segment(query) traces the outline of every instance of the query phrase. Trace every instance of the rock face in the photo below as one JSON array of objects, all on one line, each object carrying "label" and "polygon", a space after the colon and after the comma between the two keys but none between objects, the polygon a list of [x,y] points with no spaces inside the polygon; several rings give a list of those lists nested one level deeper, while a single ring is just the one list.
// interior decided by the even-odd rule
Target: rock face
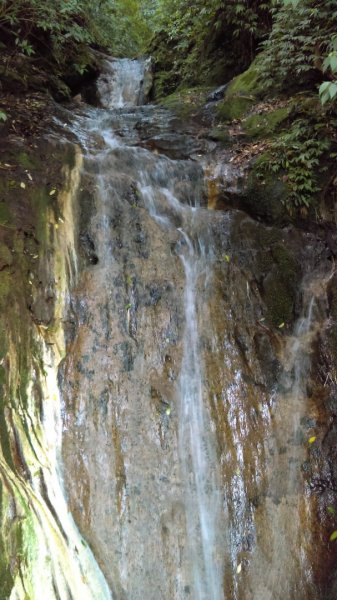
[{"label": "rock face", "polygon": [[[0,382],[4,398],[0,413],[2,500],[4,512],[1,543],[0,578],[5,598],[62,598],[201,600],[321,600],[334,597],[334,584],[328,576],[333,557],[325,541],[331,532],[336,498],[335,447],[335,340],[336,284],[329,249],[313,235],[290,228],[267,227],[239,211],[206,209],[215,199],[197,155],[210,149],[192,140],[193,128],[187,125],[181,129],[170,113],[159,107],[127,106],[138,102],[144,66],[133,64],[132,86],[124,97],[116,73],[125,71],[125,63],[114,61],[106,110],[81,107],[69,126],[78,145],[48,143],[41,155],[53,153],[56,168],[47,174],[52,185],[31,197],[23,186],[14,191],[20,197],[13,222],[8,220],[10,201],[0,204],[0,219],[4,230],[0,253],[0,278],[2,306],[1,327],[5,341],[1,351]],[[41,159],[35,167],[25,159],[19,176],[39,181]],[[152,145],[153,138],[166,140],[172,125],[174,148]],[[63,177],[57,178],[62,154],[65,164]]]},{"label": "rock face", "polygon": [[327,250],[314,237],[291,228],[280,230],[257,223],[242,213],[205,210],[207,194],[199,164],[185,159],[189,151],[184,136],[175,132],[176,161],[142,148],[147,122],[160,135],[172,118],[162,108],[120,110],[118,117],[96,113],[79,122],[77,130],[88,145],[87,128],[94,130],[94,141],[89,142],[82,182],[80,229],[82,272],[73,294],[67,356],[60,374],[64,421],[63,445],[64,475],[71,510],[80,529],[91,546],[116,598],[241,598],[323,598],[320,556],[311,552],[316,524],[316,497],[308,495],[301,469],[307,458],[308,438],[314,437],[317,408],[309,402],[306,385],[310,370],[310,354],[328,313],[326,289],[331,267]]}]

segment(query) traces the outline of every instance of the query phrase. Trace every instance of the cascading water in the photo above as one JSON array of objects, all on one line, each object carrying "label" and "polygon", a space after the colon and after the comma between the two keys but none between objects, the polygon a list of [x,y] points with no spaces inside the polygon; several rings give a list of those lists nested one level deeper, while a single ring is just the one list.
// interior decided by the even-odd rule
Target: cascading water
[{"label": "cascading water", "polygon": [[202,248],[198,249],[202,256],[195,253],[192,241],[183,233],[187,251],[181,256],[184,267],[186,279],[185,288],[185,327],[182,364],[179,382],[179,452],[183,479],[186,489],[186,517],[189,553],[193,571],[193,597],[200,600],[210,598],[217,600],[222,598],[222,566],[216,553],[219,548],[219,528],[223,525],[221,517],[221,489],[214,435],[203,393],[203,367],[199,349],[200,342],[198,329],[197,302],[197,293],[198,279],[210,266],[203,254]]},{"label": "cascading water", "polygon": [[[72,509],[97,556],[117,598],[180,599],[190,597],[200,600],[310,597],[316,590],[309,577],[310,561],[302,543],[299,527],[287,528],[287,510],[297,520],[301,492],[293,485],[307,450],[302,446],[279,447],[279,432],[287,421],[289,429],[307,412],[304,388],[307,370],[306,361],[313,337],[296,330],[289,340],[304,340],[292,347],[291,369],[297,371],[289,393],[284,398],[274,390],[266,394],[265,385],[248,383],[254,369],[256,380],[264,378],[252,344],[263,301],[250,288],[246,272],[231,264],[231,216],[204,209],[203,171],[196,161],[168,159],[136,145],[152,146],[150,129],[156,127],[156,141],[170,126],[170,115],[155,107],[128,108],[119,96],[139,67],[124,61],[112,63],[114,91],[109,100],[110,112],[87,110],[74,127],[88,149],[84,182],[96,186],[94,214],[87,224],[97,255],[97,265],[87,272],[75,303],[86,308],[82,323],[65,366],[65,414],[64,457],[69,473],[79,468],[87,485],[87,492],[68,477],[67,484]],[[101,416],[95,397],[103,403],[105,417]],[[110,506],[102,523],[102,506]],[[102,379],[102,364],[106,372],[106,385]],[[76,415],[79,409],[84,416],[80,423]],[[300,533],[293,545],[291,536]],[[312,326],[305,317],[307,331]]]},{"label": "cascading water", "polygon": [[[199,161],[200,145],[192,126],[183,128],[171,114],[159,107],[141,105],[146,95],[150,65],[147,61],[111,60],[98,82],[103,109],[82,106],[70,125],[84,153],[80,182],[78,163],[56,229],[57,249],[62,259],[57,310],[57,351],[47,337],[43,360],[49,365],[44,390],[43,427],[48,458],[44,471],[44,497],[40,473],[28,495],[43,533],[42,549],[34,563],[34,580],[41,564],[46,576],[34,585],[31,600],[41,599],[46,580],[48,600],[75,598],[129,600],[324,600],[313,574],[316,567],[310,523],[315,513],[314,502],[300,476],[306,458],[311,421],[306,387],[315,338],[325,322],[329,263],[324,259],[311,275],[291,264],[291,276],[303,281],[302,294],[297,293],[297,325],[274,322],[263,299],[288,243],[306,253],[306,236],[268,228],[237,212],[208,211],[204,173]],[[19,580],[11,598],[24,598],[26,591]],[[173,160],[154,150],[166,148],[170,135],[170,156],[182,156]],[[66,281],[77,263],[77,273],[68,289]],[[67,494],[67,505],[62,491],[63,479]]]},{"label": "cascading water", "polygon": [[121,59],[113,61],[107,60],[105,62],[106,71],[100,77],[97,84],[102,104],[105,108],[121,108],[137,106],[143,103],[149,90],[147,81],[151,67],[151,63],[149,59],[144,59],[143,61],[126,59]]}]

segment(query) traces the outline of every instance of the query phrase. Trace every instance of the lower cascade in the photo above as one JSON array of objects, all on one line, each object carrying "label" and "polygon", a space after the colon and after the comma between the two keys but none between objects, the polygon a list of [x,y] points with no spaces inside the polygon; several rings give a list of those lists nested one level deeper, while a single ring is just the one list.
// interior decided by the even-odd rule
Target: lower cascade
[{"label": "lower cascade", "polygon": [[[13,464],[3,446],[0,463],[4,508],[18,523],[27,557],[8,597],[12,600],[281,600],[323,600],[321,559],[317,550],[317,498],[305,479],[309,451],[314,445],[318,413],[312,376],[318,340],[328,325],[328,287],[333,273],[331,262],[310,234],[290,228],[280,230],[261,224],[239,211],[208,209],[208,160],[200,157],[195,133],[160,106],[145,104],[150,62],[106,59],[106,69],[97,82],[103,109],[82,105],[66,119],[69,136],[75,143],[75,159],[67,168],[57,210],[50,213],[42,259],[48,262],[56,288],[53,329],[37,321],[29,343],[34,349],[26,380],[17,380],[15,338],[5,359],[13,371],[7,386],[11,453],[16,447],[17,463]],[[289,287],[296,288],[291,320],[282,323],[277,315]],[[169,134],[176,149],[187,146],[180,156],[164,151]],[[17,401],[16,389],[24,389]]]}]

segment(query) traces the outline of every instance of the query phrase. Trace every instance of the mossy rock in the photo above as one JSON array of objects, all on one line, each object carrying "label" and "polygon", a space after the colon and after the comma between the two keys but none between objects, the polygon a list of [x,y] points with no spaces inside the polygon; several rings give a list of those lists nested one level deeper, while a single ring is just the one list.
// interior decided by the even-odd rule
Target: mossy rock
[{"label": "mossy rock", "polygon": [[256,102],[258,98],[262,97],[264,93],[264,89],[259,79],[258,60],[256,59],[247,70],[233,79],[228,86],[224,99],[219,103],[217,108],[219,120],[230,120],[242,118]]},{"label": "mossy rock", "polygon": [[278,327],[284,323],[288,324],[292,322],[294,317],[294,299],[293,295],[283,280],[278,279],[278,275],[275,273],[271,273],[264,282],[263,291],[263,295],[267,308],[267,314],[268,322],[275,327]]},{"label": "mossy rock", "polygon": [[226,94],[228,97],[236,95],[248,95],[257,96],[263,92],[263,89],[259,80],[259,72],[257,64],[257,60],[255,60],[248,69],[233,79],[229,86]]},{"label": "mossy rock", "polygon": [[226,96],[224,100],[218,105],[217,110],[218,118],[222,121],[231,121],[235,119],[240,119],[243,115],[247,113],[249,109],[253,106],[254,102],[254,98],[250,96],[233,96],[229,98]]},{"label": "mossy rock", "polygon": [[284,182],[280,181],[274,176],[267,176],[263,182],[256,175],[253,168],[248,178],[244,192],[240,199],[240,207],[253,217],[264,221],[268,223],[283,224],[290,221],[290,216],[286,209],[286,200],[288,196],[288,189]]},{"label": "mossy rock", "polygon": [[183,88],[176,91],[161,101],[161,104],[173,112],[179,117],[183,119],[188,119],[201,113],[205,105],[207,97],[210,91],[210,87],[199,87],[195,88],[189,88],[185,89]]},{"label": "mossy rock", "polygon": [[289,116],[290,111],[290,107],[283,107],[270,112],[265,112],[261,114],[255,114],[247,117],[242,124],[245,134],[252,138],[269,137],[276,133],[285,122]]},{"label": "mossy rock", "polygon": [[273,259],[273,267],[263,282],[263,297],[268,310],[268,319],[271,324],[277,327],[284,323],[291,323],[294,318],[295,299],[297,287],[301,278],[301,269],[299,264],[295,259],[293,253],[281,242],[271,246],[271,255]]},{"label": "mossy rock", "polygon": [[208,138],[215,141],[222,143],[224,145],[228,145],[232,144],[232,139],[228,131],[228,127],[224,128],[220,126],[219,127],[215,127],[208,131]]}]

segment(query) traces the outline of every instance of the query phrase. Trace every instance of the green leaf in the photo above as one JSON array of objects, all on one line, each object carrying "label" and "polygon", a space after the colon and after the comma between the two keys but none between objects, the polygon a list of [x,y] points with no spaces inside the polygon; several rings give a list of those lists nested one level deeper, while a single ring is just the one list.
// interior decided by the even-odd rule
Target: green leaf
[{"label": "green leaf", "polygon": [[321,94],[325,91],[327,90],[330,85],[330,82],[328,81],[323,82],[320,86],[319,91],[320,95]]},{"label": "green leaf", "polygon": [[330,83],[329,90],[329,95],[331,99],[334,99],[337,95],[337,84],[334,83]]},{"label": "green leaf", "polygon": [[335,54],[329,57],[329,64],[330,68],[333,73],[337,72],[337,54]]},{"label": "green leaf", "polygon": [[337,530],[335,530],[330,536],[330,541],[333,541],[337,539]]}]

